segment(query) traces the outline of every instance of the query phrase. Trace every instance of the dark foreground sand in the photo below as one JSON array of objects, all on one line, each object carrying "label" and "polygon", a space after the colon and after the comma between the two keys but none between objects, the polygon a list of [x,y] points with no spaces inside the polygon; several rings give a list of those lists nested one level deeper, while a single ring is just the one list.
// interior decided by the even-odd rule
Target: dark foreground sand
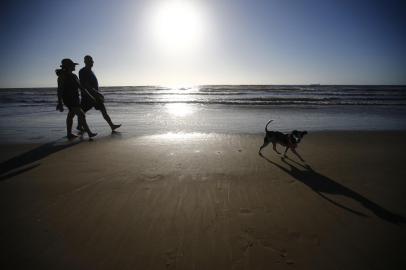
[{"label": "dark foreground sand", "polygon": [[0,269],[406,269],[406,195],[405,132],[327,132],[308,134],[298,150],[306,160],[307,167],[290,153],[290,159],[283,160],[269,148],[265,149],[263,159],[256,153],[263,137],[243,135],[207,135],[203,134],[163,135],[123,139],[118,136],[70,145],[62,141],[41,145],[1,145],[0,218]]}]

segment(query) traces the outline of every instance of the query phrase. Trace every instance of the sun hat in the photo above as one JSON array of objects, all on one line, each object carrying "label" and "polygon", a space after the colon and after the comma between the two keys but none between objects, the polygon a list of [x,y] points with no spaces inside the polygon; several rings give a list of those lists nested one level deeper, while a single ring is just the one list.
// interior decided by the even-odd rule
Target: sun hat
[{"label": "sun hat", "polygon": [[64,68],[65,67],[69,67],[74,66],[79,64],[74,62],[71,59],[67,58],[66,58],[62,60],[61,63],[60,67]]}]

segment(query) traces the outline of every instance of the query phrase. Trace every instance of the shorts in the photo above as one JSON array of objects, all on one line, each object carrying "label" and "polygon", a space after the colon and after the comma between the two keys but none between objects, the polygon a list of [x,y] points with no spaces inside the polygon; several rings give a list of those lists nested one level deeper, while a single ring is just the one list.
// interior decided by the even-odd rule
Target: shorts
[{"label": "shorts", "polygon": [[80,101],[79,96],[73,95],[71,96],[63,96],[62,100],[63,100],[64,105],[69,109],[73,107],[80,107]]},{"label": "shorts", "polygon": [[94,107],[96,110],[100,110],[103,109],[104,105],[103,103],[98,103],[88,99],[84,98],[85,99],[82,99],[81,105],[80,105],[83,111],[87,111]]}]

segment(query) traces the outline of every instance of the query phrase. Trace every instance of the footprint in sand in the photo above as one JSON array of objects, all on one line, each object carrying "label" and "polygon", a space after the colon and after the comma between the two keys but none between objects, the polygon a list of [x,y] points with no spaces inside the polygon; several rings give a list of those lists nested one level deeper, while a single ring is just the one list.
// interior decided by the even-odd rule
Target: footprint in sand
[{"label": "footprint in sand", "polygon": [[240,208],[239,212],[242,214],[251,214],[252,212],[252,210],[248,208]]},{"label": "footprint in sand", "polygon": [[165,253],[166,261],[166,268],[174,269],[176,268],[177,254],[176,250],[172,249],[173,250],[169,250]]},{"label": "footprint in sand", "polygon": [[146,181],[156,181],[161,180],[165,177],[163,175],[159,174],[151,174],[147,175],[144,175]]}]

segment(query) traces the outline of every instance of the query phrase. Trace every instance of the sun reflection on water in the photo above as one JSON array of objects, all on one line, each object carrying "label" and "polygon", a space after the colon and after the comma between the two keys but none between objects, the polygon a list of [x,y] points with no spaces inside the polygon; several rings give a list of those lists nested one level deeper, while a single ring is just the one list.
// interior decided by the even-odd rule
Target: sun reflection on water
[{"label": "sun reflection on water", "polygon": [[166,109],[167,112],[171,115],[179,117],[184,117],[194,113],[195,109],[194,108],[191,104],[183,103],[171,103],[165,105]]},{"label": "sun reflection on water", "polygon": [[[155,142],[165,142],[163,143],[174,142],[179,143],[180,141],[183,142],[189,142],[196,141],[207,140],[210,138],[214,138],[215,134],[208,133],[190,132],[169,132],[162,134],[150,135],[142,137],[144,141],[145,140],[146,140],[150,142],[154,141]],[[197,153],[201,151],[198,149],[194,151]]]}]

